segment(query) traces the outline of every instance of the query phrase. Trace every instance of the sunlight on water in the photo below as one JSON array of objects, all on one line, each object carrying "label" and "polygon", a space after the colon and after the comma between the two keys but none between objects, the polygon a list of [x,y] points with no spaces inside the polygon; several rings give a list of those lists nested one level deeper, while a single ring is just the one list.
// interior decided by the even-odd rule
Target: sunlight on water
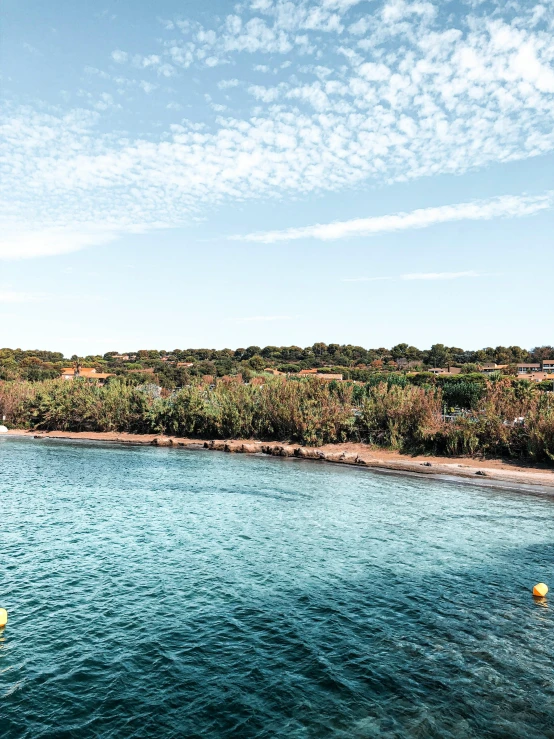
[{"label": "sunlight on water", "polygon": [[0,606],[9,609],[10,621],[0,637],[0,735],[9,739],[48,737],[310,737],[554,737],[553,621],[549,599],[533,599],[530,588],[540,580],[554,585],[554,499],[300,461],[215,453],[2,439],[0,443],[0,483],[2,572]]}]

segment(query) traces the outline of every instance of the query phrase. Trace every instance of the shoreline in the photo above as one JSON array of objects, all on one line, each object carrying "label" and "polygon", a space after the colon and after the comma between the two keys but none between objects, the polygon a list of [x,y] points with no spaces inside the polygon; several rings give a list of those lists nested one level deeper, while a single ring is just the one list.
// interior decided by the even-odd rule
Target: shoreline
[{"label": "shoreline", "polygon": [[152,446],[181,449],[201,449],[231,453],[262,454],[278,457],[325,462],[376,470],[469,481],[481,485],[490,485],[530,490],[538,488],[546,489],[549,493],[554,494],[554,468],[518,464],[499,459],[481,460],[459,457],[408,456],[389,450],[372,447],[366,444],[350,442],[324,445],[320,447],[306,447],[286,443],[245,440],[207,440],[151,434],[137,434],[110,432],[74,432],[52,431],[46,432],[18,430],[8,430],[6,437],[18,437],[36,440],[47,439],[112,443],[125,445]]}]

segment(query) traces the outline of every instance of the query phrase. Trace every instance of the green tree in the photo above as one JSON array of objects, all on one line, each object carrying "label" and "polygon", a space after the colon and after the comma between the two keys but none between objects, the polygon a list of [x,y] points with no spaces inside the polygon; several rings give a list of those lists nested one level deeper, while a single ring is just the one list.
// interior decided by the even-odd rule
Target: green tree
[{"label": "green tree", "polygon": [[428,356],[428,364],[433,367],[447,367],[451,360],[451,355],[447,347],[443,344],[433,344]]},{"label": "green tree", "polygon": [[258,355],[253,355],[249,360],[249,365],[256,371],[261,371],[265,368],[266,364],[266,360],[262,356]]},{"label": "green tree", "polygon": [[401,343],[394,346],[390,351],[391,355],[395,361],[401,358],[406,358],[409,347],[407,343]]}]

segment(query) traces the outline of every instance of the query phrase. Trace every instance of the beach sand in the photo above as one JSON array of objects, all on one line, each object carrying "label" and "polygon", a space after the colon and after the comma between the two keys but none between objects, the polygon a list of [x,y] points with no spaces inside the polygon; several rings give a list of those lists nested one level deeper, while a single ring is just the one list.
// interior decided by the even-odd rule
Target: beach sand
[{"label": "beach sand", "polygon": [[74,432],[56,431],[44,432],[17,430],[9,430],[8,435],[40,440],[51,439],[105,442],[135,445],[150,445],[167,447],[197,449],[201,448],[232,453],[268,454],[274,456],[304,459],[405,473],[463,479],[477,483],[520,489],[542,488],[554,494],[554,468],[546,465],[528,465],[510,460],[457,457],[412,456],[360,443],[348,443],[330,444],[319,447],[305,447],[294,444],[245,440],[223,440],[207,441],[198,439],[150,434],[136,434],[112,432]]}]

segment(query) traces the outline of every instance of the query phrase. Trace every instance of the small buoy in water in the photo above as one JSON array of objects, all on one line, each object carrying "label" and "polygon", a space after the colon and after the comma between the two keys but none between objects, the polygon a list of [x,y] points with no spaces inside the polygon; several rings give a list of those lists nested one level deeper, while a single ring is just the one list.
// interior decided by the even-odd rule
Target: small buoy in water
[{"label": "small buoy in water", "polygon": [[533,591],[533,595],[537,597],[544,597],[548,592],[548,586],[543,583],[539,583],[534,586]]},{"label": "small buoy in water", "polygon": [[8,614],[6,610],[7,609],[0,608],[0,628],[5,626],[7,624],[8,618]]}]

